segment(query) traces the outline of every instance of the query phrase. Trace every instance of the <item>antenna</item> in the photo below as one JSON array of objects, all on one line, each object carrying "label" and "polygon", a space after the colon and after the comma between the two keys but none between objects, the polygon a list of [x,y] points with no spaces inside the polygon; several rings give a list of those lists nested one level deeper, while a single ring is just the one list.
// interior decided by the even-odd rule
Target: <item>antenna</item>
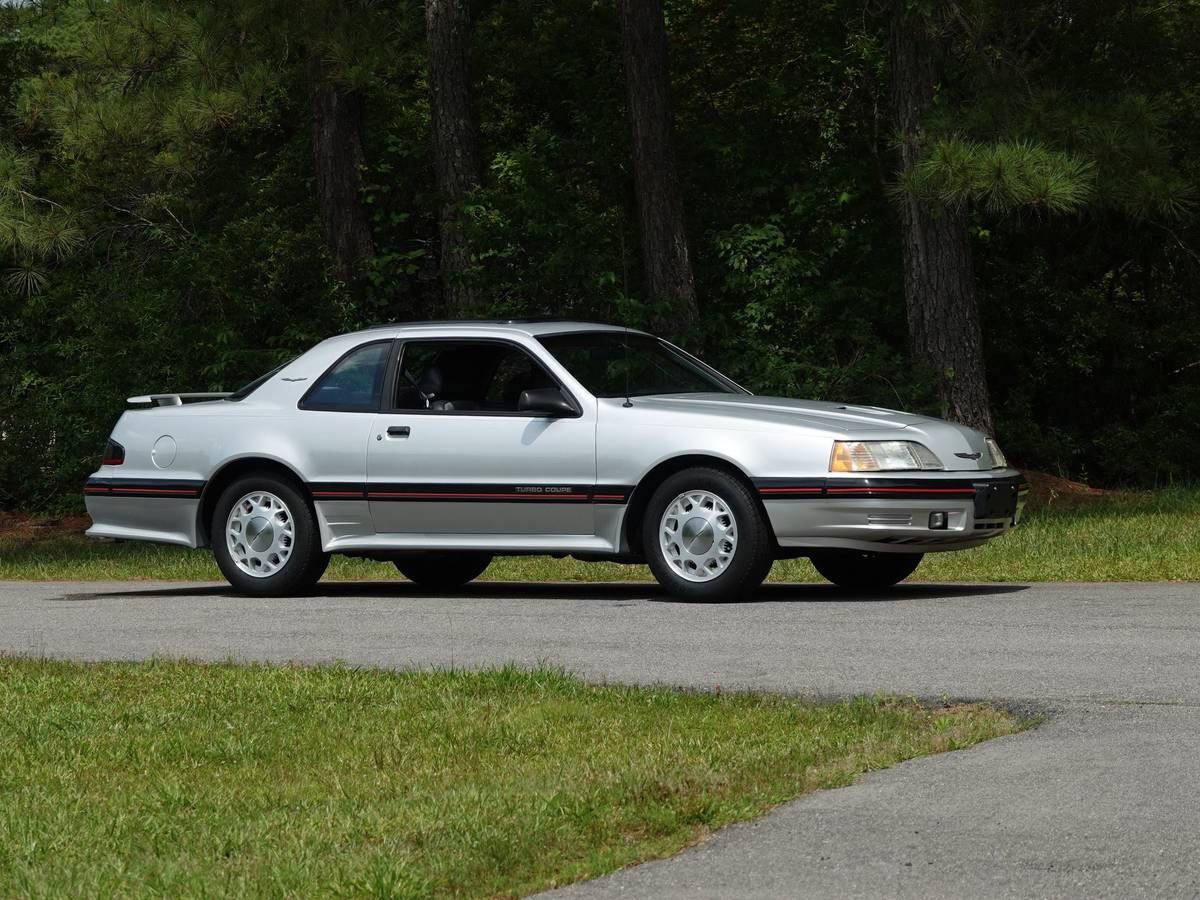
[{"label": "antenna", "polygon": [[622,408],[630,408],[633,406],[629,394],[630,369],[629,352],[629,328],[627,322],[624,327],[623,338],[624,356],[625,401]]}]

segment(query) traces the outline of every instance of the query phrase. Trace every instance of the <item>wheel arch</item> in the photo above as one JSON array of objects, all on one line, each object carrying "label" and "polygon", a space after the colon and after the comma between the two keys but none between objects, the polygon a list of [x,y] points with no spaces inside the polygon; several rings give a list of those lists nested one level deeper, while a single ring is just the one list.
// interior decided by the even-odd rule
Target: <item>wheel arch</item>
[{"label": "wheel arch", "polygon": [[675,456],[658,462],[639,479],[627,505],[622,531],[622,536],[629,552],[638,555],[642,552],[643,522],[649,501],[659,486],[668,478],[679,472],[692,468],[709,468],[721,471],[742,483],[747,488],[774,541],[774,533],[764,505],[748,474],[738,465],[723,457],[702,453],[692,453]]},{"label": "wheel arch", "polygon": [[197,512],[196,530],[198,547],[208,547],[211,542],[211,522],[217,501],[228,485],[248,472],[264,472],[272,474],[292,482],[311,507],[311,503],[304,488],[304,479],[290,466],[276,459],[260,456],[248,456],[231,459],[222,464],[207,481],[202,492]]}]

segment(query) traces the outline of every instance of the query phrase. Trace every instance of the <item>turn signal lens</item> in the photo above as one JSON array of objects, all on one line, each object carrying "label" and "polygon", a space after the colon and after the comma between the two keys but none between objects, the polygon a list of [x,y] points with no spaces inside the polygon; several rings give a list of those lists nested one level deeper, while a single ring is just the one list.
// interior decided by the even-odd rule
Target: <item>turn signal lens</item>
[{"label": "turn signal lens", "polygon": [[991,468],[1003,468],[1007,467],[1007,461],[1005,456],[997,443],[994,439],[986,438],[986,444],[991,460]]},{"label": "turn signal lens", "polygon": [[908,441],[858,441],[842,442],[834,442],[830,465],[830,472],[858,472],[924,470],[942,470],[943,465],[936,455],[922,444]]}]

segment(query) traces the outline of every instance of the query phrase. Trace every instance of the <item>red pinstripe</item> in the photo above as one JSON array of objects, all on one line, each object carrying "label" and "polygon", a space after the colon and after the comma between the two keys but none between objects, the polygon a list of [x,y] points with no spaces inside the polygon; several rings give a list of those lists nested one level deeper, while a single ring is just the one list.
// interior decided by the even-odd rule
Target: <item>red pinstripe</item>
[{"label": "red pinstripe", "polygon": [[369,497],[416,497],[439,498],[496,499],[511,500],[509,499],[526,500],[562,499],[588,499],[588,495],[575,493],[567,494],[557,493],[543,494],[487,493],[429,492],[385,492],[371,491]]},{"label": "red pinstripe", "polygon": [[156,493],[178,495],[182,494],[195,496],[200,492],[195,489],[167,489],[153,488],[131,487],[113,487],[109,489],[114,493]]},{"label": "red pinstripe", "polygon": [[941,493],[973,495],[975,490],[968,488],[901,488],[893,487],[889,488],[873,487],[843,488],[832,488],[828,488],[829,493]]}]

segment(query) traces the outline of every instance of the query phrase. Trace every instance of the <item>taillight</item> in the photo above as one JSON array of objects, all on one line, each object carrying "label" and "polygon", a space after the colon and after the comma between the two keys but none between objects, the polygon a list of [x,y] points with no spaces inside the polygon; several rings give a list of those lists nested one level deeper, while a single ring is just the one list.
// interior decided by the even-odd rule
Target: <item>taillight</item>
[{"label": "taillight", "polygon": [[125,457],[125,448],[120,444],[110,438],[107,442],[101,464],[107,466],[115,466],[123,464]]}]

